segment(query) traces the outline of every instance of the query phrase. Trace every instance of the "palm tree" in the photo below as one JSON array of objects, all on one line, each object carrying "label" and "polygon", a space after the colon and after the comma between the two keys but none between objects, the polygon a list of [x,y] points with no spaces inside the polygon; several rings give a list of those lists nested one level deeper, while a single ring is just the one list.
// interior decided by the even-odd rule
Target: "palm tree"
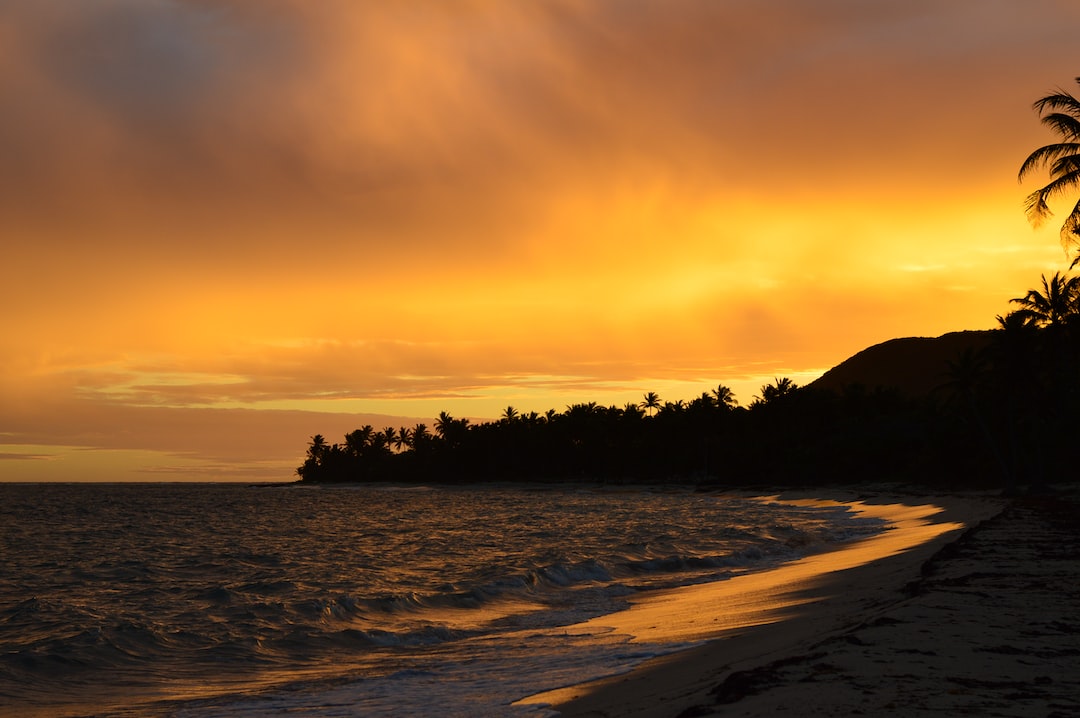
[{"label": "palm tree", "polygon": [[406,427],[401,427],[398,431],[395,441],[395,447],[400,451],[411,446],[413,437],[413,431]]},{"label": "palm tree", "polygon": [[644,400],[638,405],[643,409],[647,410],[651,416],[655,411],[661,407],[660,397],[654,392],[649,392],[644,395]]},{"label": "palm tree", "polygon": [[454,419],[449,413],[442,411],[435,423],[434,427],[437,434],[449,445],[453,446],[457,445],[461,442],[468,427],[469,419]]},{"label": "palm tree", "polygon": [[360,456],[371,443],[373,436],[373,427],[370,425],[366,425],[359,429],[355,430],[345,435],[345,446],[348,453],[353,456]]},{"label": "palm tree", "polygon": [[417,423],[411,432],[411,436],[412,448],[417,449],[426,448],[431,441],[431,435],[425,423]]},{"label": "palm tree", "polygon": [[1011,299],[1010,302],[1021,306],[1015,313],[1025,320],[1041,327],[1060,327],[1080,312],[1080,276],[1066,277],[1057,272],[1048,281],[1045,275],[1041,275],[1042,290],[1041,294],[1037,289],[1031,289],[1024,297]]},{"label": "palm tree", "polygon": [[661,414],[675,414],[680,413],[686,409],[686,402],[681,399],[674,402],[665,402],[660,408]]},{"label": "palm tree", "polygon": [[1015,310],[1003,315],[995,315],[998,325],[997,329],[1006,332],[1016,333],[1023,329],[1030,329],[1037,326],[1035,322],[1030,315],[1022,310]]},{"label": "palm tree", "polygon": [[315,434],[311,439],[311,443],[308,449],[308,457],[316,462],[320,462],[329,448],[324,437],[320,434]]},{"label": "palm tree", "polygon": [[[1038,148],[1028,156],[1019,170],[1018,177],[1020,181],[1038,169],[1045,168],[1049,171],[1051,179],[1049,183],[1028,195],[1024,203],[1025,212],[1030,222],[1037,227],[1052,215],[1048,201],[1057,196],[1080,189],[1080,101],[1062,89],[1039,99],[1033,104],[1033,108],[1042,115],[1040,121],[1060,136],[1061,141]],[[1062,244],[1068,256],[1080,249],[1080,200],[1065,219],[1060,232]],[[1080,253],[1072,261],[1073,266],[1080,260]],[[1075,80],[1080,83],[1080,76]]]},{"label": "palm tree", "polygon": [[393,448],[397,441],[397,437],[396,428],[387,425],[381,433],[382,441],[387,449]]},{"label": "palm tree", "polygon": [[453,417],[447,411],[442,411],[435,422],[434,427],[435,431],[440,437],[445,438],[448,431],[450,431],[454,421]]},{"label": "palm tree", "polygon": [[723,409],[732,409],[738,406],[738,402],[732,390],[728,387],[721,384],[712,393],[716,406]]},{"label": "palm tree", "polygon": [[519,414],[517,410],[511,405],[506,408],[503,413],[501,418],[504,422],[508,423],[512,423],[519,418]]},{"label": "palm tree", "polygon": [[579,403],[567,406],[567,411],[564,413],[568,416],[573,415],[590,415],[596,413],[600,406],[594,401],[584,403]]},{"label": "palm tree", "polygon": [[311,439],[311,443],[308,448],[306,458],[302,465],[296,468],[296,474],[303,480],[317,481],[322,471],[324,462],[330,450],[324,438],[321,434],[315,434]]},{"label": "palm tree", "polygon": [[759,405],[768,404],[784,397],[788,396],[799,387],[788,377],[774,378],[774,383],[764,385],[760,388],[761,393],[760,397],[756,399],[754,403]]}]

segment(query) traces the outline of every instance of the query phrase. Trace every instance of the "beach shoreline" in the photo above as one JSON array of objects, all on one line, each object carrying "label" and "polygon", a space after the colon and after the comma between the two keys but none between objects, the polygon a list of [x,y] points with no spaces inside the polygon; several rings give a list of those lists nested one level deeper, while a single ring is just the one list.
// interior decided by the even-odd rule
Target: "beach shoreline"
[{"label": "beach shoreline", "polygon": [[[739,682],[768,666],[797,661],[797,657],[815,654],[821,643],[838,640],[903,604],[936,555],[1013,505],[1008,501],[987,492],[929,496],[887,491],[824,491],[781,492],[775,499],[785,502],[833,502],[850,505],[863,515],[887,518],[893,527],[877,536],[856,541],[836,551],[817,554],[769,571],[649,597],[628,611],[594,620],[636,640],[705,641],[701,645],[649,661],[626,674],[530,696],[520,703],[548,706],[563,716],[587,718],[658,718],[662,716],[767,715],[777,706],[748,708],[765,700],[757,693],[751,701],[740,696]],[[797,687],[806,692],[810,683]],[[793,705],[802,705],[796,695]]]}]

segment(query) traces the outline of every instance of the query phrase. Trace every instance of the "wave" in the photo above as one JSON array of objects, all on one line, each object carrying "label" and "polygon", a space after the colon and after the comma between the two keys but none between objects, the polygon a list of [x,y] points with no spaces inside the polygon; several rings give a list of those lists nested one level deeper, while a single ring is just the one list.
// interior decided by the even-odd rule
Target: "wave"
[{"label": "wave", "polygon": [[[769,555],[757,547],[747,547],[731,554],[706,556],[686,554],[647,557],[640,552],[574,561],[558,561],[527,570],[504,568],[491,580],[476,586],[446,585],[443,591],[395,593],[367,596],[351,593],[312,597],[302,584],[292,581],[269,581],[210,586],[190,595],[189,610],[166,616],[147,615],[142,619],[118,618],[72,605],[32,597],[0,613],[0,622],[8,638],[21,647],[0,657],[0,679],[7,683],[51,681],[89,682],[108,672],[114,682],[121,674],[130,685],[151,684],[177,672],[284,667],[295,668],[361,655],[371,649],[433,646],[483,634],[502,619],[528,614],[530,626],[571,624],[622,607],[625,597],[643,588],[725,578],[733,569],[764,560]],[[155,602],[169,605],[168,591],[159,591]],[[143,598],[153,604],[156,598],[146,593]]]},{"label": "wave", "polygon": [[328,676],[379,669],[388,657],[416,656],[476,637],[495,638],[501,630],[563,627],[620,609],[634,592],[723,579],[740,572],[765,568],[835,543],[881,530],[881,524],[854,519],[842,509],[796,507],[699,495],[504,490],[382,490],[251,492],[229,487],[75,487],[37,497],[35,514],[0,517],[21,523],[20,532],[44,538],[5,555],[7,573],[0,582],[0,700],[24,707],[107,689],[116,696],[139,692],[212,690],[214,686],[276,680],[301,672]]}]

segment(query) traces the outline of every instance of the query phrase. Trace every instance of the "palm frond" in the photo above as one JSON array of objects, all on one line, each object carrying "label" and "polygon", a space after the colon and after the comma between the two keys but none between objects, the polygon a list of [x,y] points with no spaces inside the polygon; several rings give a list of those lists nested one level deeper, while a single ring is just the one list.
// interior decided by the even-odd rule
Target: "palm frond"
[{"label": "palm frond", "polygon": [[1065,323],[1076,311],[1077,298],[1080,293],[1080,276],[1069,277],[1056,271],[1051,277],[1047,278],[1045,274],[1041,276],[1042,290],[1031,289],[1022,297],[1008,300],[1021,308],[1012,313],[1015,321],[1021,321],[1037,326],[1056,326]]},{"label": "palm frond", "polygon": [[[1018,180],[1022,182],[1026,176],[1038,169],[1046,168],[1052,178],[1050,182],[1026,196],[1023,204],[1025,214],[1032,225],[1038,227],[1053,214],[1048,202],[1058,195],[1080,187],[1080,100],[1061,88],[1033,102],[1033,107],[1041,116],[1040,121],[1059,135],[1064,141],[1038,148],[1028,156],[1019,169]],[[1076,203],[1060,230],[1061,242],[1067,256],[1075,255],[1070,268],[1075,267],[1080,260],[1080,202]],[[1076,82],[1080,85],[1080,77],[1075,77]]]},{"label": "palm frond", "polygon": [[1023,310],[1017,310],[1008,313],[1004,316],[996,315],[996,318],[999,324],[999,329],[1006,331],[1015,332],[1022,331],[1038,326],[1037,320],[1030,313]]},{"label": "palm frond", "polygon": [[1056,178],[1041,188],[1029,194],[1024,201],[1024,210],[1030,223],[1037,227],[1053,214],[1048,201],[1057,195],[1070,191],[1080,185],[1080,172],[1072,172]]},{"label": "palm frond", "polygon": [[1066,140],[1074,140],[1080,137],[1080,119],[1071,115],[1063,113],[1052,113],[1042,117],[1040,121],[1045,125],[1049,127]]},{"label": "palm frond", "polygon": [[[1066,219],[1062,226],[1060,234],[1061,242],[1063,248],[1066,253],[1066,256],[1075,255],[1070,267],[1074,267],[1080,260],[1080,201],[1078,201]],[[1080,292],[1080,282],[1076,291]]]},{"label": "palm frond", "polygon": [[1047,145],[1034,150],[1023,163],[1018,174],[1018,181],[1022,181],[1030,173],[1044,166],[1049,165],[1062,157],[1074,154],[1080,154],[1080,143],[1067,142]]},{"label": "palm frond", "polygon": [[1013,320],[1025,326],[1040,327],[1043,323],[1042,318],[1044,313],[1028,308],[1023,308],[1009,313],[1008,318],[1013,318]]},{"label": "palm frond", "polygon": [[1074,301],[1080,294],[1080,276],[1074,276],[1064,279],[1063,289],[1067,297],[1068,301]]},{"label": "palm frond", "polygon": [[1036,318],[1043,314],[1043,307],[1039,306],[1038,302],[1031,300],[1030,293],[1035,290],[1030,290],[1028,296],[1010,299],[1010,303],[1018,305],[1021,309],[1015,310],[1015,313],[1031,318]]},{"label": "palm frond", "polygon": [[1080,172],[1072,171],[1057,176],[1042,189],[1048,190],[1047,199],[1068,192],[1075,191],[1080,184]]},{"label": "palm frond", "polygon": [[1080,147],[1078,147],[1078,152],[1075,154],[1066,155],[1059,158],[1054,162],[1050,168],[1051,176],[1056,177],[1060,177],[1080,171]]},{"label": "palm frond", "polygon": [[1045,274],[1042,278],[1043,293],[1036,289],[1029,290],[1023,297],[1011,299],[1009,303],[1014,303],[1022,307],[1022,311],[1033,312],[1044,314],[1048,313],[1052,305],[1051,297],[1055,294],[1048,286]]},{"label": "palm frond", "polygon": [[1039,228],[1048,219],[1054,214],[1047,204],[1044,190],[1040,189],[1033,192],[1026,196],[1023,203],[1024,212],[1028,220],[1035,228]]},{"label": "palm frond", "polygon": [[1080,102],[1070,94],[1062,90],[1060,90],[1037,100],[1033,104],[1033,108],[1040,114],[1047,110],[1056,111],[1060,110],[1080,116]]}]

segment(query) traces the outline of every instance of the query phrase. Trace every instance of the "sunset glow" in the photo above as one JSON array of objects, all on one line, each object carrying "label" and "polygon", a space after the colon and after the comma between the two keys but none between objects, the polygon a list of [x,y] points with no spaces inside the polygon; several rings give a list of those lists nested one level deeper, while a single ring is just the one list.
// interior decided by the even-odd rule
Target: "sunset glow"
[{"label": "sunset glow", "polygon": [[861,349],[887,339],[986,328],[1045,273],[1066,269],[1055,225],[1033,230],[1024,218],[1016,172],[1029,151],[1050,141],[1030,102],[1080,73],[1074,50],[1080,7],[1059,0],[882,2],[767,0],[357,2],[353,0],[37,0],[0,4],[0,228],[5,256],[0,341],[0,480],[289,480],[312,433],[336,439],[359,424],[402,427],[447,411],[457,417],[494,418],[509,404],[526,413],[587,401],[623,405],[653,390],[666,400],[687,399],[726,383],[744,405],[774,376],[806,383]]}]

